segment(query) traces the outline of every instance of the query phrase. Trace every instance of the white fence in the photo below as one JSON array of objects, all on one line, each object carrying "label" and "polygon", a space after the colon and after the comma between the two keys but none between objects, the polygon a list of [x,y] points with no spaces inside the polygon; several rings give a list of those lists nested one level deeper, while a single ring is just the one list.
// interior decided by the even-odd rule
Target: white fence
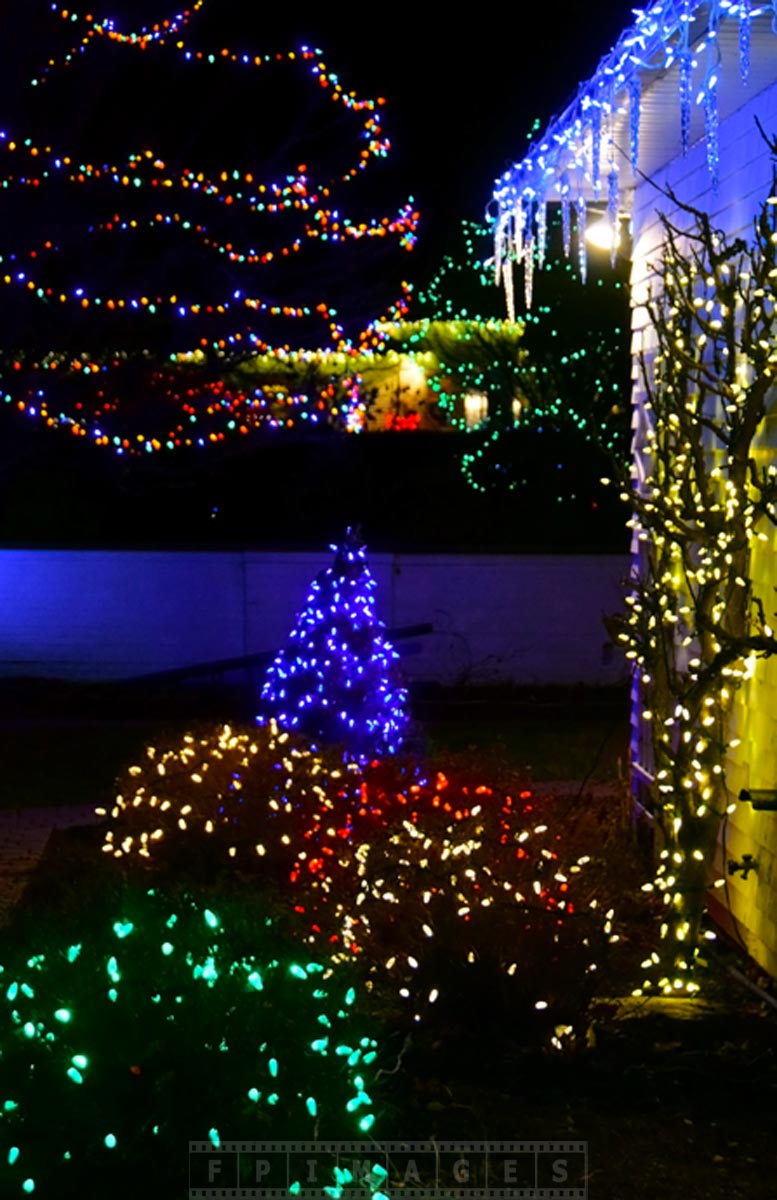
[{"label": "white fence", "polygon": [[[0,609],[0,675],[84,679],[115,679],[275,649],[284,643],[314,575],[333,560],[330,553],[2,550],[0,556],[3,600]],[[374,553],[368,561],[376,579],[379,613],[389,627],[428,623],[435,631],[401,646],[407,679],[448,684],[609,685],[626,678],[625,662],[609,641],[602,618],[622,608],[622,581],[628,573],[627,556],[391,555]]]}]

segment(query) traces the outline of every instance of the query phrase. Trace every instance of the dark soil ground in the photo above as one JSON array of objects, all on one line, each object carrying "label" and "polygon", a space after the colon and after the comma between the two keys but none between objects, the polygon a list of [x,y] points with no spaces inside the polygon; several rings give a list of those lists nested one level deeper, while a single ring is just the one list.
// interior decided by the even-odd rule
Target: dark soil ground
[{"label": "dark soil ground", "polygon": [[[730,967],[758,986],[771,985],[735,946],[720,945],[708,963],[702,1002],[628,1000],[642,958],[652,944],[654,927],[637,887],[647,867],[632,843],[623,778],[628,726],[624,697],[557,696],[457,698],[458,712],[419,705],[426,736],[435,749],[523,779],[573,780],[561,796],[548,795],[549,812],[586,838],[598,828],[613,889],[620,892],[620,947],[603,969],[598,997],[590,1008],[587,1035],[563,1053],[530,1048],[506,1012],[495,1012],[489,996],[474,997],[433,1026],[418,1028],[409,1039],[385,1013],[382,1111],[376,1131],[381,1139],[488,1141],[585,1141],[588,1157],[578,1182],[583,1191],[558,1191],[558,1197],[587,1195],[592,1200],[767,1200],[777,1193],[777,1007],[733,976]],[[18,704],[15,715],[1,702],[3,804],[104,802],[119,769],[162,729],[181,729],[191,713],[177,714],[147,697],[147,712],[124,711],[122,721],[104,722],[83,703],[65,721],[62,707],[51,706],[46,720]],[[54,834],[19,913],[18,931],[77,890],[99,903],[99,871],[92,870],[99,838],[95,829]]]}]

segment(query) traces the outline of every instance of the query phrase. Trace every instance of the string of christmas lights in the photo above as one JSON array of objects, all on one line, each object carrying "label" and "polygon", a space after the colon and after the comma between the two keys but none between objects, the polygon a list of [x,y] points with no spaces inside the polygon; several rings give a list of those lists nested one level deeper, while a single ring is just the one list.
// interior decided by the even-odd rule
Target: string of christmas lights
[{"label": "string of christmas lights", "polygon": [[195,1138],[218,1152],[223,1137],[254,1140],[259,1123],[266,1137],[315,1137],[319,1129],[358,1138],[370,1132],[375,1121],[372,1091],[378,1047],[358,1011],[359,985],[352,972],[316,961],[306,953],[293,957],[271,922],[248,921],[238,903],[208,904],[184,894],[173,897],[148,887],[125,889],[112,915],[103,912],[87,932],[71,917],[74,928],[43,948],[4,945],[0,974],[0,1049],[3,1067],[0,1088],[0,1185],[4,1196],[87,1195],[115,1177],[114,1195],[136,1194],[150,1176],[166,1195],[178,1194],[185,1183],[186,1161],[180,1150]]},{"label": "string of christmas lights", "polygon": [[525,156],[497,180],[494,191],[495,281],[504,287],[508,312],[512,313],[512,262],[522,262],[527,272],[527,302],[531,291],[530,276],[536,253],[526,253],[510,234],[511,227],[521,226],[523,244],[533,238],[535,222],[526,219],[529,205],[537,213],[550,202],[560,201],[565,211],[565,250],[570,253],[568,217],[570,201],[578,210],[577,232],[579,271],[584,280],[587,267],[585,228],[586,200],[598,198],[601,182],[603,130],[608,130],[613,149],[608,162],[609,210],[617,213],[623,191],[622,174],[627,163],[635,175],[639,167],[642,93],[648,80],[677,69],[678,127],[681,153],[688,153],[693,105],[702,110],[708,172],[713,189],[717,186],[720,164],[718,83],[721,67],[721,28],[738,22],[738,72],[743,85],[750,76],[753,31],[777,33],[777,10],[773,2],[757,4],[747,0],[657,0],[644,9],[634,11],[635,22],[623,32],[611,52],[603,57],[592,77],[580,86],[572,103],[550,123]]},{"label": "string of christmas lights", "polygon": [[658,893],[664,905],[660,948],[645,961],[644,989],[680,994],[698,991],[696,976],[708,887],[725,885],[713,868],[721,820],[733,810],[726,784],[727,755],[740,742],[730,728],[736,692],[756,673],[758,660],[777,652],[772,623],[773,598],[759,594],[755,564],[764,553],[770,555],[777,518],[777,470],[762,435],[777,370],[777,297],[773,286],[777,270],[777,196],[771,195],[761,208],[751,244],[715,232],[705,214],[689,209],[689,228],[680,231],[664,218],[664,251],[656,267],[660,287],[648,308],[658,347],[652,363],[644,365],[644,418],[636,432],[637,471],[622,480],[621,498],[630,506],[637,554],[620,640],[638,681],[650,773],[654,775],[653,802],[663,841],[655,881],[644,886]]},{"label": "string of christmas lights", "polygon": [[[368,278],[367,265],[355,271],[353,257],[367,242],[390,242],[407,252],[414,246],[419,217],[411,198],[392,216],[360,215],[354,184],[370,164],[385,159],[391,145],[380,124],[384,98],[362,98],[346,88],[314,48],[250,55],[223,48],[210,53],[197,45],[190,27],[205,5],[199,2],[180,14],[134,31],[120,30],[115,21],[52,6],[67,29],[79,28],[81,41],[32,80],[35,89],[27,106],[31,135],[0,130],[0,154],[8,155],[8,169],[0,179],[0,202],[8,212],[0,255],[0,282],[20,300],[11,307],[0,377],[5,402],[29,416],[127,454],[201,446],[260,428],[325,418],[292,396],[289,413],[280,422],[262,391],[236,394],[213,410],[208,392],[215,379],[205,379],[200,397],[196,378],[188,377],[188,413],[181,412],[176,361],[203,352],[219,369],[258,352],[308,353],[306,338],[318,349],[349,352],[363,334],[374,296],[360,293],[359,277]],[[124,92],[106,94],[106,117],[99,128],[64,130],[57,145],[34,131],[54,116],[62,67],[77,68],[79,81],[96,55],[111,56],[118,83],[140,53],[159,78],[175,70],[181,78],[178,94],[198,96],[188,72],[219,71],[219,87],[226,87],[233,71],[272,91],[274,105],[283,106],[283,86],[311,95],[307,109],[315,112],[302,161],[293,145],[279,148],[290,160],[274,179],[257,179],[257,154],[243,151],[230,166],[217,166],[218,141],[203,149],[201,166],[183,162],[180,144],[192,142],[170,115],[159,136],[171,143],[166,152],[124,145],[111,101],[130,109]],[[348,315],[321,280],[338,268],[330,254],[347,256],[337,275],[349,279]],[[343,154],[339,119],[334,124],[315,93],[337,105],[354,129],[356,148]],[[94,156],[89,136],[113,131],[117,127],[113,157]],[[360,422],[350,398],[333,418],[327,403],[325,417],[354,430]],[[163,421],[153,422],[150,402],[135,427],[133,408],[143,395],[159,398]],[[406,304],[404,286],[397,299],[378,311],[397,312]],[[126,376],[138,375],[136,394],[126,395]],[[22,196],[33,191],[35,205],[25,212]]]},{"label": "string of christmas lights", "polygon": [[399,685],[396,664],[399,655],[384,635],[385,627],[377,616],[375,592],[377,586],[367,564],[366,549],[357,530],[349,529],[341,546],[330,546],[336,559],[314,581],[288,642],[269,668],[261,693],[262,719],[271,715],[281,728],[301,732],[318,744],[343,746],[347,754],[360,759],[398,752],[408,725],[407,691]]},{"label": "string of christmas lights", "polygon": [[[546,258],[535,276],[536,304],[517,322],[501,320],[499,296],[490,284],[491,237],[487,226],[471,221],[462,221],[460,253],[446,256],[434,276],[411,304],[412,312],[429,314],[420,319],[383,324],[376,333],[377,356],[403,352],[420,368],[445,420],[452,428],[471,431],[473,448],[462,455],[462,470],[470,486],[483,494],[497,488],[515,492],[528,485],[524,473],[508,468],[514,454],[507,435],[514,427],[523,436],[569,433],[622,464],[628,456],[630,366],[628,350],[628,296],[623,267],[597,270],[593,294],[583,295],[575,269],[562,257],[563,219],[554,214],[545,232]],[[571,469],[569,488],[557,491],[557,501],[581,502]],[[473,421],[470,404],[480,416]]]},{"label": "string of christmas lights", "polygon": [[618,939],[596,843],[588,853],[567,854],[563,837],[528,789],[515,793],[437,770],[428,776],[395,758],[359,765],[324,757],[269,726],[250,733],[226,727],[161,750],[148,746],[145,761],[130,768],[105,823],[103,852],[118,862],[164,867],[191,877],[194,866],[208,879],[228,866],[285,902],[306,949],[335,964],[352,963],[415,1024],[461,1001],[460,989],[474,988],[486,958],[512,1014],[549,1045],[562,1050],[580,1031],[581,1015],[595,989],[602,957]]}]

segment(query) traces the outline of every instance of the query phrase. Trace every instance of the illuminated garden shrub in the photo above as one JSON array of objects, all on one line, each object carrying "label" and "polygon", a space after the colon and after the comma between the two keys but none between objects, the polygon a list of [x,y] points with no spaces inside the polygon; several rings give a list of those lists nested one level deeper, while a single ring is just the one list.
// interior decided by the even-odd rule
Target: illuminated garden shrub
[{"label": "illuminated garden shrub", "polygon": [[111,1196],[136,1196],[141,1188],[152,1186],[154,1195],[181,1195],[185,1184],[189,1140],[209,1141],[216,1151],[222,1138],[358,1137],[371,1130],[375,1117],[371,1094],[378,1045],[358,1011],[352,971],[291,952],[271,921],[248,920],[235,902],[212,908],[197,899],[138,888],[126,891],[114,910],[102,913],[86,928],[84,921],[36,946],[3,945],[0,972],[0,1192],[5,1198],[33,1192],[41,1197],[84,1196],[110,1190]]},{"label": "illuminated garden shrub", "polygon": [[[351,963],[395,1021],[493,1020],[510,1013],[528,1041],[569,1038],[579,1028],[613,936],[613,910],[595,855],[568,847],[562,827],[528,791],[512,792],[433,772],[427,777],[397,759],[346,768],[335,756],[326,760],[266,728],[253,734],[228,731],[226,757],[217,757],[219,775],[203,769],[215,750],[224,756],[225,729],[184,743],[185,754],[149,752],[147,763],[124,781],[131,784],[113,810],[102,849],[127,867],[142,860],[151,868],[171,866],[185,878],[219,878],[222,887],[265,897],[305,950],[332,964]],[[153,821],[163,821],[164,837],[143,839]],[[229,787],[237,765],[240,775],[238,796]],[[157,774],[157,758],[166,766],[164,777]],[[158,817],[163,796],[170,806]]]},{"label": "illuminated garden shrub", "polygon": [[281,872],[291,870],[297,852],[293,842],[300,827],[320,819],[358,783],[357,769],[311,749],[301,738],[279,731],[273,721],[253,730],[224,725],[207,732],[185,734],[178,743],[158,748],[147,746],[139,764],[132,764],[118,783],[121,789],[110,808],[97,811],[107,817],[102,851],[117,859],[156,861],[210,872],[215,864],[232,865],[242,871]]}]

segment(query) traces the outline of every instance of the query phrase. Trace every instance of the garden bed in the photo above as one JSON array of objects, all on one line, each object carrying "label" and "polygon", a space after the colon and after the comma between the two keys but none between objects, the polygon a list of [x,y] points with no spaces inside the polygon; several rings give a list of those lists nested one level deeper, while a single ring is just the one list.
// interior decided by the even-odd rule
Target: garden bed
[{"label": "garden bed", "polygon": [[[632,841],[627,795],[617,779],[539,786],[530,781],[511,743],[477,745],[475,727],[466,722],[460,738],[437,735],[436,764],[446,763],[446,793],[439,776],[427,796],[495,806],[509,793],[532,835],[523,844],[540,864],[546,846],[566,863],[587,861],[576,896],[582,908],[562,923],[530,904],[524,909],[537,934],[504,925],[510,911],[496,902],[481,921],[450,926],[444,910],[429,909],[443,953],[426,960],[416,948],[415,902],[408,893],[396,946],[419,956],[424,995],[433,981],[439,999],[420,1008],[417,1022],[397,989],[401,980],[381,967],[396,933],[383,917],[384,907],[366,898],[380,955],[355,955],[341,967],[354,993],[353,1021],[376,1043],[366,1080],[376,1126],[360,1131],[376,1141],[587,1141],[587,1186],[591,1200],[696,1200],[720,1194],[736,1200],[772,1194],[768,1168],[774,1139],[767,1117],[777,1102],[777,1046],[774,1008],[733,980],[727,969],[734,953],[724,947],[705,966],[701,1001],[628,1000],[655,939],[654,917],[638,888],[650,870]],[[145,1026],[143,976],[159,949],[150,903],[192,912],[190,936],[196,941],[199,915],[212,913],[235,938],[235,963],[269,940],[267,954],[283,963],[324,951],[319,937],[305,950],[295,906],[318,904],[323,931],[331,914],[315,888],[289,889],[283,837],[266,839],[266,852],[255,865],[245,858],[239,838],[235,859],[227,858],[228,831],[210,844],[191,829],[148,862],[105,854],[106,829],[132,831],[131,806],[159,762],[166,762],[166,795],[184,798],[173,758],[144,758],[142,736],[134,743],[136,772],[123,771],[120,787],[127,807],[100,824],[55,832],[2,940],[6,976],[21,947],[48,954],[77,940],[98,964],[117,959],[116,970],[140,997],[128,1027],[136,1039]],[[217,1008],[221,975],[204,1009],[202,979],[192,984],[190,1037],[133,1049],[142,1082],[150,1112],[178,1110],[148,1178],[147,1144],[127,1145],[126,1134],[106,1163],[95,1152],[82,1171],[122,1169],[112,1193],[173,1200],[185,1196],[185,1139],[199,1136],[205,1115],[193,1066],[175,1056],[197,1057],[197,1039]],[[300,1137],[301,1090],[287,1108],[250,1112],[229,1102],[230,1073],[225,1074],[219,1137]],[[118,1056],[111,1004],[95,1011],[88,1035],[96,1044],[95,1061]],[[135,1095],[107,1079],[96,1111],[129,1122]],[[287,1011],[286,1025],[270,1031],[291,1062],[297,1007],[288,1008],[279,994],[264,1020]],[[601,939],[584,906],[593,895],[613,916],[615,940]],[[373,781],[372,812],[407,784],[401,776]],[[76,979],[67,1003],[94,1003],[94,968]],[[385,822],[363,827],[356,820],[349,837],[381,848]],[[306,1134],[329,1137],[323,1078],[317,1083],[319,1111]],[[595,984],[586,974],[581,935],[597,937]],[[210,797],[235,774],[229,758],[210,782]],[[502,969],[513,937],[520,966],[517,980]],[[534,995],[541,983],[555,1017],[549,1027]],[[307,759],[294,766],[304,815]],[[568,726],[556,722],[556,761],[562,757]],[[199,726],[202,747],[214,747],[212,724]],[[251,780],[265,778],[254,766],[243,782],[249,804]],[[412,867],[412,839],[395,850]],[[57,1004],[64,1004],[68,972],[56,984]],[[477,951],[471,966],[456,955],[471,944]],[[168,728],[167,745],[178,746],[182,731]],[[315,826],[314,844],[324,853],[328,841]],[[50,1188],[38,1192],[57,1199],[74,1193]],[[14,1058],[5,1056],[5,1080],[13,1079]],[[298,815],[277,833],[301,829]],[[351,867],[336,886],[346,895]],[[502,859],[494,842],[494,871]]]}]

